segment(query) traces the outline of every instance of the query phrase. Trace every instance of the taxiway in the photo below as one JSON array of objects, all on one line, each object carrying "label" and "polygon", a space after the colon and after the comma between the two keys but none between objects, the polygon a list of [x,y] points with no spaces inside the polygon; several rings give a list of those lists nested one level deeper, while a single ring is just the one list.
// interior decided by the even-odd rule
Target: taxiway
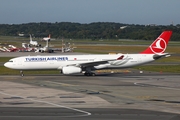
[{"label": "taxiway", "polygon": [[140,120],[149,119],[160,120],[158,119],[169,120],[171,119],[176,120],[180,120],[180,83],[178,74],[152,73],[146,73],[140,74],[133,72],[130,73],[106,74],[99,74],[94,77],[88,77],[80,75],[72,75],[68,76],[58,75],[28,75],[23,77],[17,76],[0,76],[0,119],[5,120],[14,119],[12,120],[21,119],[25,120],[34,119],[42,119],[44,120],[52,118],[56,120],[62,118],[65,120],[74,119],[82,120],[81,119],[112,119],[117,120],[124,119],[138,119]]}]

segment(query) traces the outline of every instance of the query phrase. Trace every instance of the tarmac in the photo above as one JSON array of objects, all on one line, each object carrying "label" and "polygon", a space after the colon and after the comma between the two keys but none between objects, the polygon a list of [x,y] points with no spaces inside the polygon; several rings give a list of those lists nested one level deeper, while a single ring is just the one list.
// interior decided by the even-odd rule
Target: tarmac
[{"label": "tarmac", "polygon": [[[145,73],[141,74],[132,73],[106,74],[100,73],[94,77],[88,77],[80,75],[62,76],[64,75],[35,75],[30,75],[22,77],[18,76],[0,76],[0,107],[0,120],[13,119],[19,119],[19,115],[20,117],[28,120],[32,118],[35,119],[44,118],[44,116],[50,117],[51,115],[54,119],[58,119],[64,116],[67,120],[71,117],[79,119],[83,119],[87,117],[87,119],[93,118],[96,119],[105,119],[108,115],[110,119],[133,119],[131,118],[140,119],[158,119],[171,120],[169,119],[178,120],[180,117],[180,95],[179,93],[180,89],[179,75],[163,74],[158,73],[150,75]],[[112,111],[116,111],[115,113]]]}]

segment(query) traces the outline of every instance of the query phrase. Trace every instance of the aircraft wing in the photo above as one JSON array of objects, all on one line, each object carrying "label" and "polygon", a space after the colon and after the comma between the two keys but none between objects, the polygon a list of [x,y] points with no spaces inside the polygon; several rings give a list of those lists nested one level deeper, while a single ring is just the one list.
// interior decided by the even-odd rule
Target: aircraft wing
[{"label": "aircraft wing", "polygon": [[76,64],[67,65],[70,66],[74,66],[81,67],[85,67],[96,66],[102,64],[108,63],[109,61],[120,60],[124,58],[124,55],[121,56],[116,59],[105,60],[101,61],[103,60],[95,61],[88,62]]},{"label": "aircraft wing", "polygon": [[111,61],[113,60],[108,60],[107,62],[107,60],[104,61],[96,61],[85,63],[76,64],[75,66],[79,67],[83,67],[96,66],[102,64],[108,63],[108,61]]}]

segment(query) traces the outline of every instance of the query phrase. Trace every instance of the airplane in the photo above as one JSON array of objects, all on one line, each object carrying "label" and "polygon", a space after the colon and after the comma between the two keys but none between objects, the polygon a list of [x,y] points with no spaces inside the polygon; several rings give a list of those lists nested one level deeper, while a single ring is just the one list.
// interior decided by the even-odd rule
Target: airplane
[{"label": "airplane", "polygon": [[10,52],[14,52],[19,51],[19,48],[16,47],[12,45],[9,45],[9,48]]},{"label": "airplane", "polygon": [[47,39],[46,44],[47,45],[43,47],[36,50],[35,52],[39,52],[44,53],[44,52],[53,53],[55,51],[53,49],[49,47],[49,41]]},{"label": "airplane", "polygon": [[46,41],[50,41],[51,37],[50,33],[48,37],[44,37],[42,40]]},{"label": "airplane", "polygon": [[67,42],[64,44],[64,48],[63,46],[61,50],[63,52],[72,52],[76,47],[71,46],[71,43]]},{"label": "airplane", "polygon": [[5,52],[7,51],[0,46],[0,50],[1,52]]},{"label": "airplane", "polygon": [[39,45],[37,41],[33,41],[32,38],[31,34],[30,37],[30,43],[29,48],[31,45],[39,47],[40,45],[41,47],[40,43]]},{"label": "airplane", "polygon": [[171,55],[167,53],[164,53],[168,44],[169,41],[172,34],[172,31],[165,31],[161,33],[161,34],[148,48],[141,52],[137,54],[121,54],[123,53],[115,54],[102,54],[82,55],[67,55],[45,56],[26,56],[18,57],[11,59],[3,65],[6,67],[12,69],[20,70],[21,76],[24,76],[23,71],[24,70],[40,70],[55,69],[59,70],[64,74],[66,75],[80,73],[84,73],[85,76],[95,76],[94,70],[107,69],[128,68],[149,63],[159,59],[163,57],[168,57]]},{"label": "airplane", "polygon": [[11,50],[10,50],[4,46],[3,49],[7,51],[7,52],[11,52]]},{"label": "airplane", "polygon": [[30,46],[26,43],[22,43],[22,49],[21,47],[20,52],[23,51],[30,52],[31,51],[35,51],[35,48],[29,47]]}]

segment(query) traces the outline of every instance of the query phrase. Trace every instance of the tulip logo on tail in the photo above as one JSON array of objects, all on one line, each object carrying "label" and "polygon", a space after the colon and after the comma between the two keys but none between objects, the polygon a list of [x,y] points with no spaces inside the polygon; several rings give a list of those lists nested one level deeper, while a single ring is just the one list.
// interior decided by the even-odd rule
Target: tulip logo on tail
[{"label": "tulip logo on tail", "polygon": [[172,34],[172,31],[164,31],[150,46],[145,50],[140,53],[143,54],[159,54],[164,53],[164,52],[166,49],[168,43]]},{"label": "tulip logo on tail", "polygon": [[152,51],[152,52],[156,54],[157,53],[163,53],[166,49],[166,45],[167,47],[165,40],[162,38],[157,38],[157,39],[150,47],[150,48]]}]

